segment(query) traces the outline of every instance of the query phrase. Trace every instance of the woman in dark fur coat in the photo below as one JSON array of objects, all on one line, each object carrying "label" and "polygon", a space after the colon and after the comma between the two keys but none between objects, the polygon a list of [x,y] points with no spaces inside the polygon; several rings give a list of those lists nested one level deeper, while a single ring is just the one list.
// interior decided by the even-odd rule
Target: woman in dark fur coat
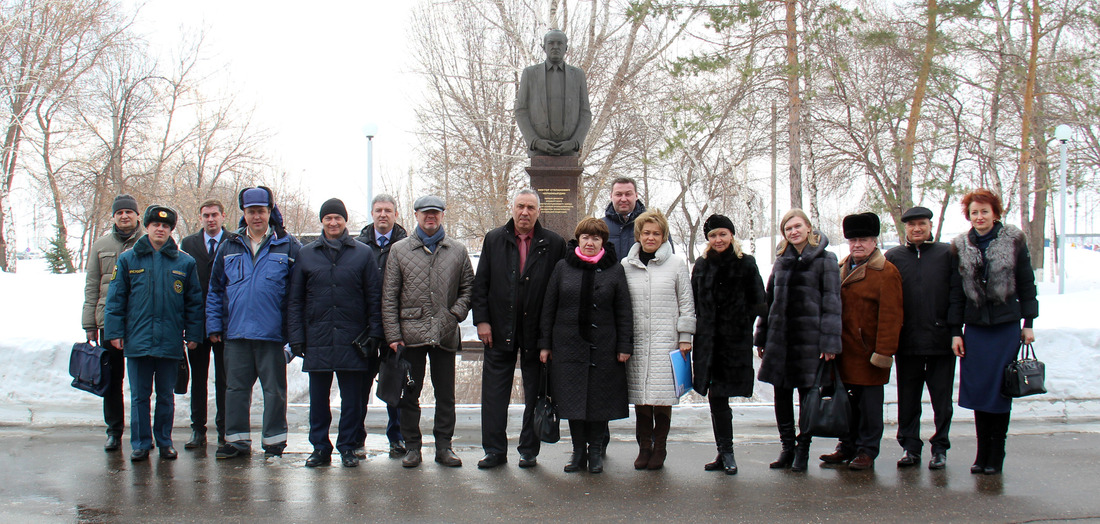
[{"label": "woman in dark fur coat", "polygon": [[964,196],[962,203],[965,215],[973,227],[951,243],[958,254],[960,274],[966,299],[962,322],[965,326],[964,335],[953,337],[953,350],[960,359],[959,406],[974,410],[977,441],[977,455],[970,473],[992,475],[1001,473],[1005,453],[1006,436],[1010,418],[1011,399],[1000,395],[1005,367],[1014,360],[1021,343],[1029,344],[1035,340],[1031,324],[1038,315],[1037,293],[1028,248],[1023,232],[1014,226],[1003,224],[1000,220],[1003,209],[999,197],[985,189],[978,189]]},{"label": "woman in dark fur coat", "polygon": [[628,418],[626,363],[633,352],[633,313],[626,276],[612,245],[608,243],[609,230],[602,220],[589,217],[579,222],[564,259],[557,263],[547,286],[540,323],[540,361],[550,364],[550,386],[560,417],[568,420],[573,446],[572,457],[565,467],[565,472],[575,472],[587,466],[589,473],[602,473],[602,459],[609,420]]},{"label": "woman in dark fur coat", "polygon": [[708,396],[718,453],[716,460],[703,466],[706,471],[722,471],[730,475],[738,473],[733,450],[732,412],[728,403],[731,396],[750,397],[752,393],[754,380],[752,356],[752,329],[756,318],[767,313],[762,279],[754,258],[743,254],[739,244],[734,237],[735,229],[731,219],[721,215],[711,215],[704,223],[703,229],[708,242],[704,255],[696,260],[691,279],[695,302],[697,319],[694,348],[693,387],[699,394]]},{"label": "woman in dark fur coat", "polygon": [[793,405],[794,388],[798,390],[803,401],[814,381],[820,360],[831,360],[841,352],[841,307],[839,267],[836,255],[826,250],[829,241],[824,234],[813,230],[810,220],[801,209],[791,209],[779,223],[784,239],[777,248],[777,256],[767,286],[768,313],[757,326],[755,345],[762,359],[758,380],[773,384],[776,419],[783,449],[778,459],[770,464],[771,469],[789,468],[797,472],[806,471],[812,435],[800,432],[796,438]]}]

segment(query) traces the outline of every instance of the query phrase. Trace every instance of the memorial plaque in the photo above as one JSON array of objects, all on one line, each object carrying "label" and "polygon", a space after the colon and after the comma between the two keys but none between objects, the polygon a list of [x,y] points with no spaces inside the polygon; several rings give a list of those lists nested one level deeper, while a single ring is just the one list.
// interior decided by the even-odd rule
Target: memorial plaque
[{"label": "memorial plaque", "polygon": [[573,238],[573,233],[579,220],[579,180],[584,168],[578,165],[578,156],[537,156],[531,158],[532,166],[525,168],[531,179],[531,187],[540,194],[541,204],[540,220],[543,226],[557,233],[567,240]]}]

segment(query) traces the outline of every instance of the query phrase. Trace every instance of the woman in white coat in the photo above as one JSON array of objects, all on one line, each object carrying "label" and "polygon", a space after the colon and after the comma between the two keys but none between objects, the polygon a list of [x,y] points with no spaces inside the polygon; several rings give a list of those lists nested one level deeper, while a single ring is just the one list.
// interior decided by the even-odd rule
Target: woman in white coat
[{"label": "woman in white coat", "polygon": [[636,241],[623,261],[632,303],[634,322],[634,355],[627,363],[628,397],[636,412],[636,434],[640,452],[634,463],[635,469],[662,469],[667,454],[666,445],[671,423],[672,406],[679,402],[669,353],[678,348],[683,358],[688,357],[696,322],[690,275],[685,260],[672,251],[667,220],[660,211],[652,210],[637,216],[634,227]]}]

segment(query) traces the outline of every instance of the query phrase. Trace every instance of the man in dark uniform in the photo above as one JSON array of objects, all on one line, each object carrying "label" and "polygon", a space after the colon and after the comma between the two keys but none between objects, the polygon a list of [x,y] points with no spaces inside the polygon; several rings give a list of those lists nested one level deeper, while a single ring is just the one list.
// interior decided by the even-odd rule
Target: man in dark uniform
[{"label": "man in dark uniform", "polygon": [[952,334],[961,334],[961,325],[950,325],[950,319],[962,319],[963,297],[960,278],[956,268],[956,255],[949,244],[933,241],[931,229],[932,211],[923,207],[914,207],[901,215],[905,226],[905,244],[890,249],[885,256],[901,272],[904,298],[904,320],[896,360],[899,429],[896,436],[905,453],[897,463],[899,469],[919,464],[923,443],[920,437],[922,391],[927,385],[934,413],[935,432],[930,441],[932,453],[929,468],[935,470],[945,469],[947,449],[951,446],[948,435],[953,412],[953,386],[957,359],[952,351]]}]

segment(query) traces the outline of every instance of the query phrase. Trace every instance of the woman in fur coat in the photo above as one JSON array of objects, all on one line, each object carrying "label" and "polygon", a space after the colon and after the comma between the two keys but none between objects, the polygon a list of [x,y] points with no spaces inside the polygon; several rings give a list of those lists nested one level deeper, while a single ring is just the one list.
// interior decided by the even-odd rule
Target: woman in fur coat
[{"label": "woman in fur coat", "polygon": [[1037,293],[1028,248],[1023,232],[1014,226],[1003,224],[1000,220],[1003,210],[1000,199],[987,189],[978,189],[964,196],[962,203],[965,215],[972,225],[971,230],[953,240],[952,245],[958,252],[960,274],[966,299],[962,322],[965,326],[964,334],[953,338],[953,350],[960,359],[959,406],[974,410],[977,441],[977,455],[970,473],[992,475],[1001,473],[1005,453],[1006,436],[1010,418],[1011,399],[1001,395],[1004,368],[1015,359],[1021,343],[1030,344],[1035,340],[1031,324],[1038,315]]},{"label": "woman in fur coat", "polygon": [[829,241],[824,234],[813,230],[808,216],[800,209],[791,209],[781,220],[780,229],[785,238],[777,248],[777,256],[767,286],[768,313],[758,325],[754,342],[762,361],[758,379],[773,385],[776,419],[783,450],[778,459],[770,464],[771,469],[789,468],[793,471],[802,472],[807,468],[811,435],[804,433],[795,434],[793,395],[796,387],[803,401],[813,383],[820,360],[831,360],[841,352],[841,307],[839,267],[836,255],[826,250]]},{"label": "woman in fur coat", "polygon": [[738,473],[733,450],[732,412],[728,403],[731,396],[748,397],[752,395],[754,381],[752,351],[752,330],[756,317],[766,315],[767,307],[761,275],[753,257],[742,253],[741,248],[734,236],[735,229],[731,219],[721,215],[711,215],[704,223],[703,229],[708,242],[703,255],[696,260],[691,279],[697,310],[698,321],[696,325],[693,386],[698,393],[708,397],[718,453],[716,460],[703,466],[706,471],[723,471],[729,475]]},{"label": "woman in fur coat", "polygon": [[634,321],[634,353],[627,366],[628,392],[629,401],[635,405],[637,438],[639,453],[634,463],[635,469],[657,470],[662,468],[667,455],[666,445],[671,423],[672,406],[680,401],[669,355],[671,350],[679,348],[681,355],[674,358],[687,358],[692,348],[691,339],[696,327],[694,300],[686,261],[673,253],[668,238],[668,222],[660,210],[649,210],[638,216],[633,225],[636,242],[622,262],[631,295]]}]

